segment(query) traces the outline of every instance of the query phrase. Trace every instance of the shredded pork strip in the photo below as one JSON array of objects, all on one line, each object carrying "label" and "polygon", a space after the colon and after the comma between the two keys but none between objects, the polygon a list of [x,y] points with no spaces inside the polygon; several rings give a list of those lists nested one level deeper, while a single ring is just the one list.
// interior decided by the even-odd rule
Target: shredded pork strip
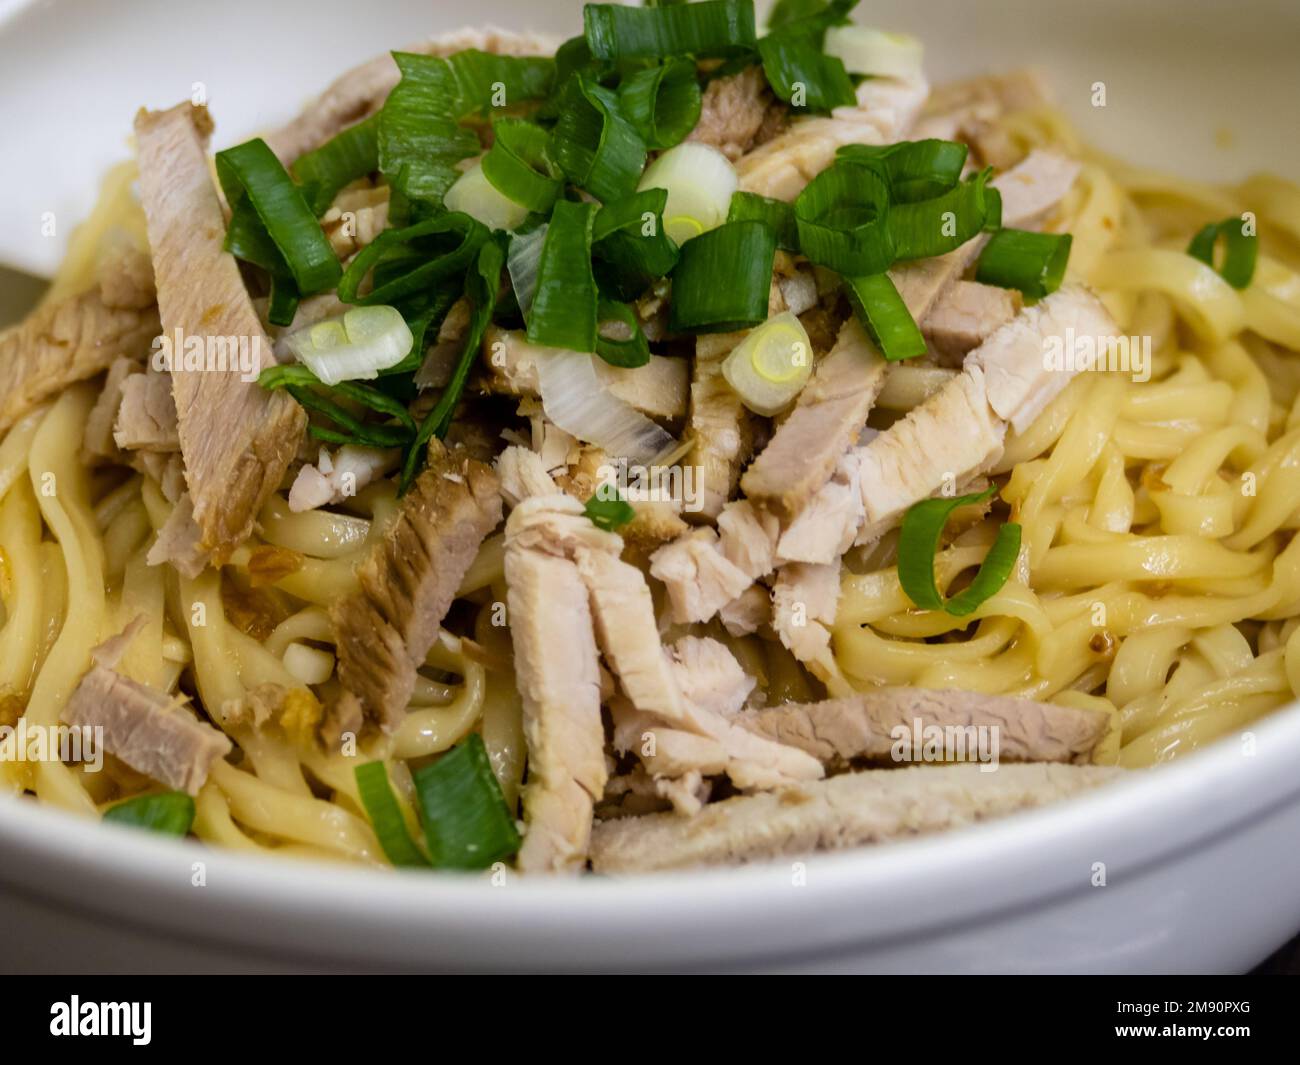
[{"label": "shredded pork strip", "polygon": [[330,616],[336,637],[339,679],[344,688],[360,700],[362,711],[390,733],[400,725],[414,689],[416,674],[437,637],[439,627],[483,541],[502,519],[499,481],[491,468],[435,440],[429,446],[429,463],[406,494],[395,520],[357,569],[358,591],[330,607]]},{"label": "shredded pork strip", "polygon": [[931,728],[997,729],[998,758],[1004,762],[1087,762],[1110,730],[1110,716],[1101,710],[1066,707],[1030,700],[959,690],[929,690],[913,688],[883,688],[840,698],[805,704],[786,704],[747,711],[739,721],[761,734],[808,752],[828,767],[841,769],[854,760],[890,763],[899,728],[910,734]]},{"label": "shredded pork strip", "polygon": [[1113,767],[1048,764],[1007,765],[985,774],[978,765],[961,765],[866,771],[710,804],[690,819],[664,813],[602,821],[592,834],[592,868],[597,874],[613,875],[704,866],[736,865],[789,858],[951,829],[1055,802],[1122,778],[1124,771]]},{"label": "shredded pork strip", "polygon": [[[146,216],[164,335],[203,340],[206,354],[214,340],[243,345],[270,361],[272,348],[246,290],[235,259],[223,249],[226,224],[205,151],[212,124],[205,109],[185,103],[164,112],[140,111],[135,122],[140,170],[141,197]],[[171,558],[182,572],[194,576],[209,558],[218,563],[249,536],[260,507],[279,484],[303,437],[307,417],[295,401],[282,392],[268,392],[241,375],[237,362],[233,369],[184,368],[182,353],[177,351],[171,379],[185,472],[197,535],[176,529],[166,542],[183,544],[188,554]]]}]

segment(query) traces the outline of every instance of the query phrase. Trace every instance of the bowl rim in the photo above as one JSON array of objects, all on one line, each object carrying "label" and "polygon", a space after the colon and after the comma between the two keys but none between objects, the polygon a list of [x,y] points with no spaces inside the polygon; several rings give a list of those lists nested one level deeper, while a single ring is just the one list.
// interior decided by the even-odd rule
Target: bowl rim
[{"label": "bowl rim", "polygon": [[[664,960],[716,957],[721,942],[729,956],[758,957],[845,947],[846,941],[881,942],[904,935],[933,934],[955,923],[1040,904],[1089,888],[1087,863],[1100,857],[1131,874],[1162,864],[1247,820],[1300,801],[1300,776],[1294,774],[1294,752],[1300,749],[1300,703],[1293,702],[1239,731],[1255,735],[1255,754],[1248,758],[1230,736],[1186,757],[1052,805],[940,834],[803,858],[806,891],[792,891],[792,861],[603,878],[507,877],[503,888],[493,888],[485,875],[400,873],[308,859],[289,860],[158,838],[11,797],[0,803],[0,882],[59,906],[201,938],[277,945],[298,955],[323,929],[345,925],[353,934],[327,948],[331,958],[341,950],[357,958],[417,957],[434,943],[452,958],[486,942],[524,961],[540,959],[558,938],[606,952],[607,960],[639,953]],[[194,862],[204,862],[208,890],[196,892],[189,881]],[[673,920],[675,936],[654,935],[659,919]],[[501,939],[503,928],[517,938],[514,950]]]}]

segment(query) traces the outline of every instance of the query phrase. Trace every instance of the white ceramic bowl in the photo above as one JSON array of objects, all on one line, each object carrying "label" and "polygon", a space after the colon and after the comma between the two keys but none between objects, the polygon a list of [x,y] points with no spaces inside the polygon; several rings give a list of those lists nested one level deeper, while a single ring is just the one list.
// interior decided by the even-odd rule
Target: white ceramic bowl
[{"label": "white ceramic bowl", "polygon": [[[0,969],[19,971],[192,970],[708,970],[1078,972],[1243,970],[1300,930],[1300,773],[1300,708],[1291,707],[1253,726],[1254,754],[1234,738],[1180,763],[1065,804],[939,837],[811,859],[801,887],[788,865],[610,881],[511,881],[495,888],[482,879],[392,874],[243,856],[78,820],[28,802],[0,801]],[[173,103],[197,80],[208,82],[224,145],[275,123],[353,60],[465,20],[464,9],[413,0],[372,5],[358,18],[353,4],[231,1],[185,7],[150,0],[108,5],[86,0],[0,1],[0,100],[26,154],[0,174],[0,261],[41,273],[58,261],[59,245],[31,235],[41,209],[84,214],[101,171],[120,157],[135,106]],[[1034,63],[1048,70],[1066,106],[1094,142],[1141,162],[1224,179],[1261,167],[1300,174],[1300,143],[1278,135],[1292,123],[1300,10],[1284,0],[1233,3],[1095,0],[1088,5],[888,1],[868,5],[876,24],[922,34],[935,78]],[[574,33],[579,3],[482,1],[472,17],[510,27]],[[1107,109],[1087,105],[1095,81],[1107,82]],[[1106,886],[1095,886],[1097,863],[1104,863]]]}]

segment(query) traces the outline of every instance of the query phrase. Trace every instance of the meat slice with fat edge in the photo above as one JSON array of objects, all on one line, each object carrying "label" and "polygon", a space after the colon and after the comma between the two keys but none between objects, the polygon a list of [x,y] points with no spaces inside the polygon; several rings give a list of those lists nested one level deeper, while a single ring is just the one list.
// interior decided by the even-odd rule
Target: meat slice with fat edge
[{"label": "meat slice with fat edge", "polygon": [[[152,255],[164,336],[205,339],[247,344],[262,359],[271,359],[271,345],[262,328],[233,256],[224,250],[225,220],[204,149],[212,126],[205,109],[186,103],[163,112],[140,111],[135,121],[142,198]],[[197,549],[219,563],[249,535],[262,504],[278,486],[305,432],[306,414],[288,394],[263,390],[255,380],[245,380],[238,365],[227,369],[185,369],[179,356],[172,367],[171,378],[193,520],[198,525]],[[193,572],[196,560],[190,557],[184,567]]]},{"label": "meat slice with fat edge", "polygon": [[392,523],[357,569],[358,590],[331,606],[330,615],[336,638],[339,679],[343,687],[359,699],[364,713],[390,733],[401,723],[414,688],[416,673],[437,638],[439,627],[483,541],[502,519],[499,481],[491,468],[435,440],[429,446],[429,463],[406,494]]},{"label": "meat slice with fat edge", "polygon": [[1007,762],[1087,762],[1110,729],[1110,715],[1101,710],[1069,707],[1025,699],[960,690],[931,690],[905,687],[877,689],[815,703],[790,703],[744,711],[738,720],[761,734],[810,753],[829,768],[842,768],[854,759],[890,763],[897,729],[944,727],[997,729],[997,759]]}]

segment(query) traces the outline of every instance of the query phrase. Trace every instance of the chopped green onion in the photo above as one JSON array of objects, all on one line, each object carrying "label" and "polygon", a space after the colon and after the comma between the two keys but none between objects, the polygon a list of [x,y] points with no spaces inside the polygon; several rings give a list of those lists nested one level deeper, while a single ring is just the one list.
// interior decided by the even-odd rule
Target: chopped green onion
[{"label": "chopped green onion", "polygon": [[756,220],[764,223],[776,234],[778,247],[785,251],[799,252],[798,230],[793,206],[789,203],[749,192],[738,191],[732,196],[726,221]]},{"label": "chopped green onion", "polygon": [[594,204],[557,201],[549,224],[540,257],[536,286],[527,317],[527,338],[532,344],[591,353],[596,347],[598,295],[591,264],[593,224],[596,208]]},{"label": "chopped green onion", "polygon": [[399,867],[428,867],[430,863],[412,839],[391,785],[385,764],[381,761],[372,761],[356,767],[354,772],[361,800],[384,853],[393,865]]},{"label": "chopped green onion", "polygon": [[[217,175],[233,211],[246,198],[284,264],[283,270],[272,268],[272,273],[290,275],[299,294],[310,295],[334,287],[343,270],[324,232],[298,187],[264,141],[259,138],[218,153],[216,157]],[[231,247],[228,231],[227,248]]]},{"label": "chopped green onion", "polygon": [[790,31],[778,31],[758,41],[758,48],[767,80],[778,97],[795,107],[813,111],[830,111],[837,107],[856,105],[856,97],[853,85],[843,64],[838,58],[825,54],[815,42],[802,34]]},{"label": "chopped green onion", "polygon": [[674,332],[725,332],[756,325],[766,320],[776,243],[773,231],[758,221],[727,222],[685,245],[673,274],[673,289],[670,307],[670,329]]},{"label": "chopped green onion", "polygon": [[518,227],[527,219],[529,212],[528,208],[501,192],[486,176],[482,161],[478,161],[463,173],[444,195],[443,204],[448,211],[465,213],[489,228],[509,231]]},{"label": "chopped green onion", "polygon": [[500,277],[506,256],[496,238],[488,238],[478,248],[476,261],[467,274],[465,282],[465,295],[472,305],[470,324],[465,337],[464,346],[449,381],[437,403],[425,417],[406,456],[399,491],[403,494],[414,480],[426,458],[426,445],[433,436],[445,437],[462,394],[472,366],[478,355],[484,332],[491,321],[500,287]]},{"label": "chopped green onion", "polygon": [[807,18],[815,16],[825,11],[828,5],[824,0],[777,0],[768,18],[767,26],[769,30],[792,24],[796,24]]},{"label": "chopped green onion", "polygon": [[763,416],[773,416],[785,408],[798,396],[811,376],[813,363],[812,346],[804,327],[796,316],[787,311],[754,328],[722,363],[723,375],[747,408]]},{"label": "chopped green onion", "polygon": [[668,237],[679,246],[720,225],[726,219],[730,201],[738,186],[738,177],[730,161],[717,149],[701,143],[687,142],[666,151],[647,167],[638,186],[639,191],[662,187],[668,192],[663,214],[664,227]]},{"label": "chopped green onion", "polygon": [[927,349],[925,339],[887,272],[871,275],[845,278],[850,301],[860,322],[875,341],[886,359],[890,361],[898,361],[923,355]]},{"label": "chopped green onion", "polygon": [[849,276],[883,273],[896,259],[887,181],[874,168],[839,160],[817,175],[797,197],[794,206],[800,248],[809,260]]},{"label": "chopped green onion", "polygon": [[394,51],[393,57],[403,77],[391,91],[379,113],[378,152],[380,169],[394,189],[408,200],[437,203],[459,175],[454,164],[481,151],[475,132],[460,126],[454,74],[445,60],[435,57]]},{"label": "chopped green onion", "polygon": [[979,259],[976,281],[1004,288],[1017,289],[1030,298],[1040,299],[1056,291],[1061,285],[1067,265],[1072,243],[1071,234],[1050,234],[1011,229],[1001,229],[993,235]]},{"label": "chopped green onion", "polygon": [[561,176],[549,155],[550,135],[537,124],[517,119],[501,119],[493,124],[494,143],[481,162],[483,174],[501,194],[532,212],[547,213],[564,187]]},{"label": "chopped green onion", "polygon": [[691,55],[699,57],[726,56],[752,49],[756,41],[753,0],[704,0],[704,2],[648,8],[627,7],[620,4],[587,4],[584,8],[585,36],[592,55],[602,59],[662,58],[670,56]]},{"label": "chopped green onion", "polygon": [[[1253,279],[1258,256],[1258,235],[1253,230],[1247,233],[1247,223],[1242,217],[1231,217],[1218,223],[1209,224],[1199,231],[1189,244],[1187,253],[1215,270],[1233,287],[1240,290],[1248,287]],[[1221,266],[1215,267],[1215,248],[1222,236],[1225,248]]]},{"label": "chopped green onion", "polygon": [[315,214],[319,217],[328,209],[338,192],[349,184],[379,169],[378,158],[378,113],[341,131],[320,147],[300,156],[290,168],[295,179],[300,182]]},{"label": "chopped green onion", "polygon": [[882,146],[857,144],[845,145],[838,149],[837,156],[848,161],[880,168],[889,184],[891,204],[911,203],[939,196],[955,187],[959,181],[968,155],[968,148],[964,144],[936,139],[927,139]]},{"label": "chopped green onion", "polygon": [[894,204],[889,213],[888,226],[898,261],[935,257],[954,250],[981,232],[990,223],[994,211],[1000,216],[1000,197],[988,195],[987,183],[993,171],[989,168],[942,195],[918,202]]},{"label": "chopped green onion", "polygon": [[556,66],[555,85],[558,89],[566,84],[572,76],[581,73],[590,73],[596,76],[598,81],[608,70],[611,64],[594,58],[584,35],[578,35],[563,42],[556,51],[555,60]]},{"label": "chopped green onion", "polygon": [[481,737],[472,732],[464,741],[431,764],[415,771],[414,780],[421,808],[431,864],[436,868],[469,870],[484,869],[513,855],[521,843],[513,814],[506,802],[494,774]]},{"label": "chopped green onion", "polygon": [[272,274],[267,315],[270,324],[284,326],[292,324],[300,302],[300,296],[291,278]]},{"label": "chopped green onion", "polygon": [[632,505],[622,499],[613,485],[601,485],[587,501],[584,507],[585,514],[598,528],[612,532],[634,520],[636,513]]},{"label": "chopped green onion", "polygon": [[[426,294],[438,283],[462,274],[489,236],[487,228],[466,214],[455,212],[440,215],[406,228],[385,230],[356,255],[338,283],[338,297],[343,303],[394,304],[401,298]],[[359,295],[360,285],[373,268],[376,274],[372,290],[364,296]]]},{"label": "chopped green onion", "polygon": [[805,35],[820,47],[829,27],[846,23],[850,13],[860,0],[782,0],[778,0],[769,17],[768,24],[769,31],[782,30]]},{"label": "chopped green onion", "polygon": [[701,112],[702,96],[696,74],[696,63],[691,59],[673,58],[651,68],[633,73],[622,80],[618,89],[618,98],[623,111],[649,149],[665,149],[681,143],[697,125]]},{"label": "chopped green onion", "polygon": [[923,46],[917,38],[903,34],[889,33],[858,25],[831,26],[826,32],[823,43],[826,54],[839,59],[850,74],[890,77],[906,80],[918,80],[922,77]]},{"label": "chopped green onion", "polygon": [[555,76],[555,62],[551,57],[503,55],[467,48],[444,58],[424,57],[445,64],[451,74],[455,90],[450,105],[452,117],[460,119],[473,114],[485,114],[489,109],[512,107],[526,101],[545,99],[552,89]]},{"label": "chopped green onion", "polygon": [[[414,434],[416,423],[405,405],[375,387],[359,384],[354,381],[342,381],[331,387],[334,393],[377,412],[393,417]],[[299,364],[278,364],[263,370],[258,377],[258,385],[269,390],[292,387],[309,388],[323,383],[307,366]]]},{"label": "chopped green onion", "polygon": [[[323,415],[339,426],[342,430],[327,430],[333,435],[321,438],[340,443],[352,443],[381,448],[403,447],[410,442],[412,435],[408,428],[383,425],[365,425],[350,412],[326,396],[308,387],[287,383],[282,386],[303,408]],[[321,427],[314,425],[308,428],[314,431]]]},{"label": "chopped green onion", "polygon": [[410,352],[414,340],[411,331],[397,308],[385,305],[369,305],[350,309],[339,317],[325,319],[289,335],[285,340],[289,350],[325,385],[332,386],[344,381],[376,378],[380,371],[394,366]]},{"label": "chopped green onion", "polygon": [[671,272],[679,258],[678,246],[666,235],[663,217],[668,195],[666,189],[656,188],[642,191],[604,205],[597,214],[593,227],[593,264],[601,290],[620,300],[628,300],[637,297],[656,280]]},{"label": "chopped green onion", "polygon": [[634,310],[627,303],[602,299],[599,304],[598,317],[602,326],[609,322],[620,323],[630,334],[626,339],[613,339],[598,331],[595,348],[596,354],[608,364],[624,368],[633,368],[647,364],[651,358],[648,343]]},{"label": "chopped green onion", "polygon": [[616,95],[585,75],[577,75],[571,81],[562,101],[560,114],[552,134],[552,155],[569,179],[602,201],[619,198],[632,192],[645,165],[645,145],[633,126],[620,112]]},{"label": "chopped green onion", "polygon": [[111,806],[103,814],[103,821],[155,831],[161,834],[181,837],[189,833],[195,817],[195,805],[192,796],[180,791],[137,796]]},{"label": "chopped green onion", "polygon": [[1020,551],[1021,527],[1014,523],[1005,523],[999,529],[995,540],[969,586],[956,596],[946,600],[939,592],[934,576],[934,562],[943,528],[950,514],[960,506],[985,502],[997,492],[996,486],[990,486],[985,492],[952,498],[938,498],[922,501],[909,508],[902,521],[898,549],[898,576],[903,589],[916,606],[930,610],[942,610],[956,617],[966,617],[1003,587],[1015,566]]}]

